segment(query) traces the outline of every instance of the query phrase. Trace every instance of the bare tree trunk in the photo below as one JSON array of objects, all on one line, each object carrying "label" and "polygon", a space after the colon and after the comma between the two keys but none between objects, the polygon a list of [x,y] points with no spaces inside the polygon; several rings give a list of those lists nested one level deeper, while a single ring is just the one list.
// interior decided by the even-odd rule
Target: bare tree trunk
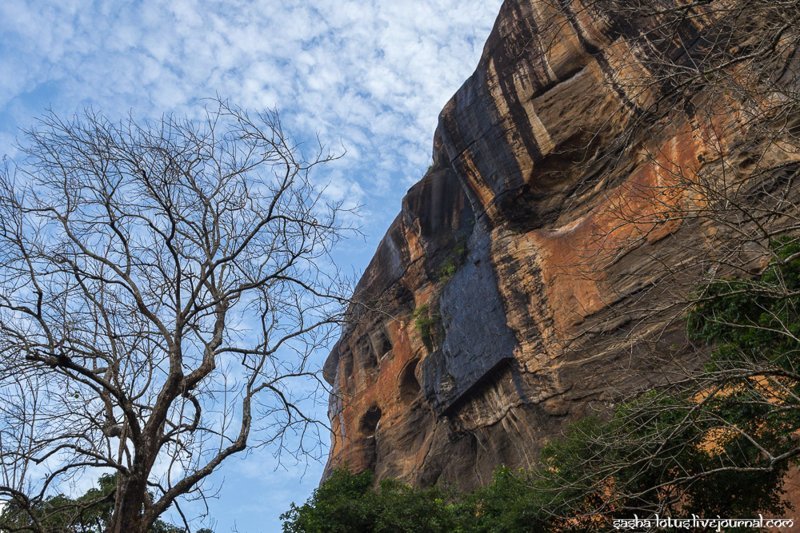
[{"label": "bare tree trunk", "polygon": [[141,463],[135,465],[131,476],[119,478],[113,516],[107,530],[108,533],[145,533],[150,525],[146,523],[144,509],[147,487]]},{"label": "bare tree trunk", "polygon": [[108,533],[142,533],[146,532],[147,528],[142,511],[142,499],[131,493],[130,496],[123,496],[115,510],[112,520],[107,529]]}]

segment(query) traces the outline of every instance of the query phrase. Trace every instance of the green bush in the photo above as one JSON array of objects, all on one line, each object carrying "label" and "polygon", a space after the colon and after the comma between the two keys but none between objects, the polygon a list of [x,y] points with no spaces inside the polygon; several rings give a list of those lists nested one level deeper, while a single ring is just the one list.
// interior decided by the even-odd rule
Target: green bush
[{"label": "green bush", "polygon": [[437,273],[437,280],[441,283],[445,283],[453,277],[466,258],[467,249],[465,240],[462,238],[457,241],[442,263]]},{"label": "green bush", "polygon": [[413,313],[414,323],[417,330],[425,346],[430,350],[434,348],[435,335],[441,319],[437,312],[431,311],[429,304],[423,304],[415,309]]},{"label": "green bush", "polygon": [[452,259],[448,258],[442,265],[439,270],[437,277],[440,282],[445,282],[452,278],[456,272],[458,268],[456,264]]},{"label": "green bush", "polygon": [[800,344],[797,340],[800,336],[800,243],[782,239],[773,244],[775,259],[759,277],[751,280],[721,280],[706,287],[702,294],[701,301],[689,315],[688,330],[690,337],[714,346],[710,370],[717,370],[739,365],[744,361],[749,362],[758,361],[774,363],[785,369],[794,369],[794,364],[800,354]]},{"label": "green bush", "polygon": [[346,470],[335,470],[329,478],[316,489],[308,502],[301,506],[291,505],[290,510],[282,515],[284,533],[410,532],[433,533],[454,531],[456,526],[454,507],[448,504],[444,493],[438,489],[415,489],[393,480],[384,480],[376,490],[372,490],[373,478],[371,471],[354,474]]}]

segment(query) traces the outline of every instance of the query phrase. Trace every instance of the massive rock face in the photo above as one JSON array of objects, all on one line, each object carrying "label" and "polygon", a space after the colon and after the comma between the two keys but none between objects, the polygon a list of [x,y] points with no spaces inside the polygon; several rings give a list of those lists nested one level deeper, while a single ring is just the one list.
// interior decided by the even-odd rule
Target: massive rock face
[{"label": "massive rock face", "polygon": [[[708,251],[719,250],[723,225],[711,218],[674,216],[700,210],[710,201],[693,183],[715,181],[728,170],[745,180],[756,165],[782,184],[799,168],[797,151],[772,149],[742,119],[758,105],[710,85],[698,88],[677,107],[667,97],[680,83],[661,75],[652,57],[673,57],[676,65],[689,60],[701,34],[714,30],[715,18],[706,14],[688,17],[676,41],[651,44],[647,32],[660,23],[655,17],[635,19],[608,10],[607,2],[511,0],[504,3],[475,73],[442,110],[434,142],[432,167],[410,191],[358,286],[349,326],[326,362],[325,377],[334,387],[329,410],[334,435],[328,468],[345,464],[356,470],[373,468],[379,478],[391,476],[421,485],[448,483],[467,488],[486,481],[498,465],[533,466],[544,441],[558,435],[565,422],[595,410],[607,410],[616,400],[698,362],[685,347],[680,305],[688,288],[699,279]],[[797,50],[785,56],[780,83],[797,83]],[[758,255],[739,259],[757,270]]]}]

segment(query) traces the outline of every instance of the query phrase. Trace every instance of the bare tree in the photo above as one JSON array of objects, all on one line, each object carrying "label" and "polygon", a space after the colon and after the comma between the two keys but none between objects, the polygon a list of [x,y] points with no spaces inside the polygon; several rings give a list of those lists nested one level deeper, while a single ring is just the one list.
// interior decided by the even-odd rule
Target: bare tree
[{"label": "bare tree", "polygon": [[165,117],[156,122],[138,123],[130,118],[117,124],[91,110],[68,121],[49,113],[26,136],[23,162],[6,166],[0,175],[0,494],[20,512],[4,527],[42,531],[41,503],[71,480],[87,474],[114,473],[117,481],[109,532],[144,532],[171,506],[179,511],[181,498],[203,498],[203,481],[227,458],[254,445],[270,445],[285,452],[304,455],[319,446],[318,423],[304,409],[322,385],[308,359],[334,333],[347,289],[331,264],[329,252],[345,230],[342,205],[327,202],[309,173],[337,157],[320,149],[309,160],[285,133],[275,111],[253,115],[219,100],[197,121]]}]

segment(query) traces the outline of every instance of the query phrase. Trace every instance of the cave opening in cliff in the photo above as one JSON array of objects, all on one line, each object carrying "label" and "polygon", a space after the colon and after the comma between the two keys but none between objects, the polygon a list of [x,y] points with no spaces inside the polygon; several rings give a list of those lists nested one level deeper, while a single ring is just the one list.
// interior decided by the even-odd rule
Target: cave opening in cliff
[{"label": "cave opening in cliff", "polygon": [[364,368],[368,370],[373,370],[379,367],[379,358],[372,345],[366,339],[358,345],[359,354],[362,354],[361,360]]},{"label": "cave opening in cliff", "polygon": [[381,409],[376,405],[372,405],[367,410],[361,419],[360,428],[363,435],[367,437],[373,437],[382,414]]},{"label": "cave opening in cliff", "polygon": [[416,369],[418,364],[418,360],[414,359],[402,370],[400,378],[400,399],[405,403],[409,403],[416,399],[422,389],[416,375]]},{"label": "cave opening in cliff", "polygon": [[354,360],[352,352],[348,349],[342,353],[342,357],[344,369],[344,374],[349,380],[353,375],[353,370]]},{"label": "cave opening in cliff", "polygon": [[371,341],[374,353],[380,358],[386,357],[392,349],[392,344],[387,332],[383,328],[375,332],[371,337]]},{"label": "cave opening in cliff", "polygon": [[364,368],[368,370],[373,370],[379,367],[380,361],[389,354],[392,348],[391,342],[385,330],[378,325],[379,330],[363,335],[356,343],[356,352],[361,355],[360,360]]},{"label": "cave opening in cliff", "polygon": [[382,411],[377,405],[373,404],[366,411],[362,417],[359,426],[362,437],[362,451],[365,462],[365,465],[368,470],[374,470],[377,463],[378,455],[378,447],[376,433],[378,425],[382,415]]}]

